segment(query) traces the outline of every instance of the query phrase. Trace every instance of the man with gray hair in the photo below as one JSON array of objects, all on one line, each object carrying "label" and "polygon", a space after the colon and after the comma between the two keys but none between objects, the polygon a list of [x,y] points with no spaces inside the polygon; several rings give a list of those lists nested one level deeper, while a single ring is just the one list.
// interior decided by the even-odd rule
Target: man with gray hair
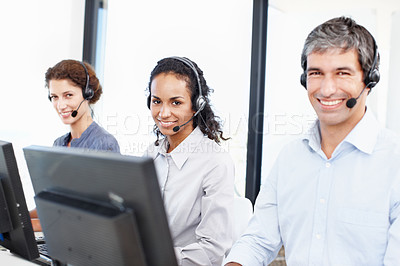
[{"label": "man with gray hair", "polygon": [[301,84],[306,88],[309,100],[319,118],[307,134],[283,148],[272,169],[262,186],[255,205],[255,213],[246,231],[234,245],[226,261],[228,265],[241,265],[252,266],[271,263],[283,244],[287,265],[400,265],[400,148],[398,136],[379,125],[371,110],[367,110],[366,99],[371,90],[379,81],[379,55],[376,42],[371,34],[363,27],[350,18],[340,17],[329,20],[317,27],[307,36],[301,58],[301,62],[304,72],[301,76]]}]

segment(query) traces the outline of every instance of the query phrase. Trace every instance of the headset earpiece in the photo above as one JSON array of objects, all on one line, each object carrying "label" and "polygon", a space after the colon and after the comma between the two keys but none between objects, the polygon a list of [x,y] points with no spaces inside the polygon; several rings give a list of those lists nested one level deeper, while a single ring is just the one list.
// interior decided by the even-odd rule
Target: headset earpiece
[{"label": "headset earpiece", "polygon": [[83,67],[85,71],[86,77],[86,83],[85,87],[82,91],[83,97],[85,100],[89,100],[93,98],[94,94],[94,91],[89,85],[90,82],[89,73],[84,63],[82,62],[80,62]]},{"label": "headset earpiece", "polygon": [[366,83],[370,85],[368,87],[371,89],[379,82],[380,78],[380,74],[378,69],[376,69],[372,70],[369,74],[369,83]]},{"label": "headset earpiece", "polygon": [[206,101],[204,97],[203,96],[199,96],[196,102],[196,111],[202,111],[204,108],[206,104]]},{"label": "headset earpiece", "polygon": [[86,100],[90,100],[92,99],[94,95],[94,91],[90,88],[86,89],[85,90],[84,95],[84,99]]},{"label": "headset earpiece", "polygon": [[307,76],[305,72],[301,74],[300,78],[300,82],[303,87],[307,90],[307,86],[306,82],[307,80]]},{"label": "headset earpiece", "polygon": [[150,108],[151,100],[151,96],[150,94],[147,98],[147,105],[148,109],[152,109]]},{"label": "headset earpiece", "polygon": [[371,89],[376,86],[380,79],[380,74],[378,69],[377,68],[378,58],[379,54],[377,45],[375,40],[372,35],[371,35],[374,45],[374,60],[370,70],[368,73],[367,77],[365,78],[364,82],[366,86]]}]

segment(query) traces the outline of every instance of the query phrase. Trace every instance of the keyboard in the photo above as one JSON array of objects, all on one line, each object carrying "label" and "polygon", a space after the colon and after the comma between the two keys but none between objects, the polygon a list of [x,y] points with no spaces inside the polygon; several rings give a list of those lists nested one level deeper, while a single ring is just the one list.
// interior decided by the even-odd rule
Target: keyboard
[{"label": "keyboard", "polygon": [[45,239],[42,233],[39,233],[35,232],[35,238],[37,245],[40,257],[36,259],[34,261],[40,265],[46,266],[49,265],[53,265],[52,260],[48,253],[47,246],[45,242]]},{"label": "keyboard", "polygon": [[43,235],[41,234],[39,234],[35,233],[35,239],[37,244],[43,244],[45,243],[45,239]]},{"label": "keyboard", "polygon": [[40,254],[44,255],[45,256],[49,257],[47,246],[44,242],[43,244],[39,244],[37,245],[39,253]]}]

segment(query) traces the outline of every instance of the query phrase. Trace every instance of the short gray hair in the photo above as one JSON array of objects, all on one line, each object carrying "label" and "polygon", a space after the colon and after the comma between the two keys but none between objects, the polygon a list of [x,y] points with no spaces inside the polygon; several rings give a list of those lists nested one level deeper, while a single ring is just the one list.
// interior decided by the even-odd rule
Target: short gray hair
[{"label": "short gray hair", "polygon": [[375,68],[379,70],[379,54],[377,51],[377,45],[371,33],[364,27],[356,23],[353,19],[346,17],[338,17],[327,21],[324,23],[316,27],[308,36],[304,45],[301,57],[301,66],[305,72],[307,69],[307,56],[314,52],[324,52],[332,48],[337,48],[341,49],[345,52],[354,49],[357,51],[360,65],[363,71],[364,83],[373,65],[375,57],[375,53],[378,53]]}]

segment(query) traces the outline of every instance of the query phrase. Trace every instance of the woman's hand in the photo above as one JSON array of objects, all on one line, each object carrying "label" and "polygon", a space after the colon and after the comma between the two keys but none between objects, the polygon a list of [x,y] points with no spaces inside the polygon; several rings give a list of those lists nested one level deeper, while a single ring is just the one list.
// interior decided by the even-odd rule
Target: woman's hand
[{"label": "woman's hand", "polygon": [[31,221],[33,229],[36,232],[41,232],[42,230],[41,223],[40,225],[40,220],[39,220],[36,208],[30,211],[30,213]]}]

